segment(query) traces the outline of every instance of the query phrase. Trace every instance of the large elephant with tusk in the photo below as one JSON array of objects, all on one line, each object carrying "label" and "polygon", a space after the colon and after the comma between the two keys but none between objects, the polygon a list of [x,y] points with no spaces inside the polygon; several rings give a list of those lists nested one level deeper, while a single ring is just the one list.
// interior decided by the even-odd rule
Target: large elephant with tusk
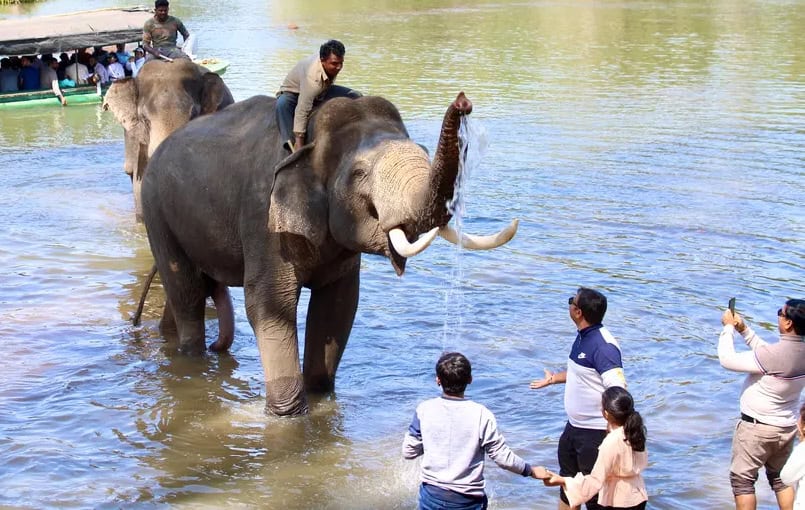
[{"label": "large elephant with tusk", "polygon": [[[349,337],[358,304],[360,259],[362,252],[387,257],[398,275],[403,275],[407,259],[423,251],[437,235],[475,249],[493,248],[509,241],[516,234],[516,220],[500,233],[484,237],[460,236],[448,224],[452,216],[446,205],[452,199],[461,157],[458,136],[461,116],[471,113],[472,103],[461,93],[447,109],[433,162],[422,147],[411,140],[397,108],[381,97],[337,98],[324,104],[313,117],[312,142],[290,155],[283,149],[275,119],[275,98],[259,96],[231,105],[215,115],[195,119],[164,141],[152,156],[143,183],[144,219],[151,247],[177,324],[181,351],[198,352],[205,350],[204,297],[220,286],[243,286],[248,319],[256,335],[266,382],[267,411],[279,415],[293,415],[307,412],[306,392],[325,392],[333,390],[336,373]],[[310,289],[303,363],[300,367],[297,333],[297,305],[302,286]]]}]

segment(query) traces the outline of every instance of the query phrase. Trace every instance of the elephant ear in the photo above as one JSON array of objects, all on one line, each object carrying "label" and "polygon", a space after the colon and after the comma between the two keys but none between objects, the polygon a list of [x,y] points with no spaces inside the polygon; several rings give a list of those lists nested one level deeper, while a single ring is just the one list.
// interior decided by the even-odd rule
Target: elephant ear
[{"label": "elephant ear", "polygon": [[303,237],[314,247],[320,247],[326,238],[328,221],[328,208],[325,184],[314,172],[311,163],[315,142],[307,145],[278,164],[276,168],[270,200],[269,215],[269,230],[273,232],[294,234]]},{"label": "elephant ear", "polygon": [[131,78],[125,78],[116,81],[111,85],[104,97],[103,104],[103,109],[111,112],[126,131],[136,132],[139,128],[139,121],[137,101],[138,101],[138,92],[135,79]]},{"label": "elephant ear", "polygon": [[206,72],[202,78],[202,87],[200,100],[201,106],[200,116],[215,112],[234,102],[232,95],[220,76],[212,72]]}]

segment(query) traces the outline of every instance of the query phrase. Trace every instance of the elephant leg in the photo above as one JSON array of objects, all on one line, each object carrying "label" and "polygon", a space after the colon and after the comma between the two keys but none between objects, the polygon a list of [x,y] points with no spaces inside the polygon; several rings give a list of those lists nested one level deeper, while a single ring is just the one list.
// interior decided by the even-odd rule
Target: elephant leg
[{"label": "elephant leg", "polygon": [[228,287],[218,282],[213,282],[211,296],[215,305],[219,326],[219,331],[217,340],[210,345],[209,349],[214,352],[223,352],[228,350],[232,344],[234,339],[234,310],[230,293]]},{"label": "elephant leg", "polygon": [[353,269],[336,281],[324,287],[312,290],[307,314],[304,359],[304,381],[308,392],[328,392],[334,389],[336,373],[352,328],[358,304],[359,292],[359,264]]},{"label": "elephant leg", "polygon": [[162,317],[159,324],[159,331],[164,336],[170,335],[175,336],[177,333],[177,328],[176,323],[171,306],[167,298],[164,307]]},{"label": "elephant leg", "polygon": [[169,265],[177,268],[176,272],[166,277],[164,272],[160,271],[176,324],[179,340],[179,348],[182,353],[197,355],[206,351],[205,338],[205,326],[204,315],[206,300],[205,284],[201,276],[191,267],[187,263],[173,262]]},{"label": "elephant leg", "polygon": [[275,263],[270,270],[261,268],[247,269],[244,290],[247,317],[255,332],[262,363],[266,388],[266,412],[282,416],[305,414],[308,410],[299,358],[296,313],[300,290],[292,265],[276,262],[280,254],[274,254]]},{"label": "elephant leg", "polygon": [[[161,279],[178,333],[180,351],[189,354],[200,354],[206,351],[204,314],[207,294],[205,276],[193,265],[171,234],[164,221],[157,217],[149,222],[148,237]],[[168,316],[167,305],[163,319]]]}]

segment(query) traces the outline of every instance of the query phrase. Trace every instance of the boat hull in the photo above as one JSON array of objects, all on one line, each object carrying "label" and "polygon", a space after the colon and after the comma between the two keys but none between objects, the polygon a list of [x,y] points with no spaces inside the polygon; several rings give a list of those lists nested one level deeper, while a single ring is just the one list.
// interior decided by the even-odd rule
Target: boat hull
[{"label": "boat hull", "polygon": [[[61,106],[60,100],[56,97],[51,89],[24,92],[4,93],[0,94],[0,110],[46,106]],[[101,89],[99,94],[96,86],[81,86],[81,87],[61,89],[68,106],[101,103],[108,86]],[[196,63],[219,75],[223,75],[228,67],[228,62],[220,59],[210,58],[195,60]]]}]

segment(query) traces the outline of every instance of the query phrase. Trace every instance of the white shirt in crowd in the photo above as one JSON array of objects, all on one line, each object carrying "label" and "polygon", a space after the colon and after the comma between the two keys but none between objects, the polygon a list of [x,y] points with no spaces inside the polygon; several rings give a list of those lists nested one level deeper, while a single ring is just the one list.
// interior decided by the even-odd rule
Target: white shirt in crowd
[{"label": "white shirt in crowd", "polygon": [[90,75],[88,68],[84,65],[80,63],[70,63],[65,70],[66,76],[77,84],[86,84],[88,79]]},{"label": "white shirt in crowd", "polygon": [[125,72],[123,66],[119,62],[115,62],[108,65],[107,70],[109,79],[114,80],[120,79],[125,77]]},{"label": "white shirt in crowd", "polygon": [[103,84],[107,83],[111,80],[108,72],[106,68],[99,62],[97,62],[94,68],[94,73],[98,75],[100,83]]},{"label": "white shirt in crowd", "polygon": [[130,69],[132,73],[132,77],[136,77],[139,71],[145,63],[145,57],[141,57],[139,58],[130,58],[127,63],[126,66]]}]

